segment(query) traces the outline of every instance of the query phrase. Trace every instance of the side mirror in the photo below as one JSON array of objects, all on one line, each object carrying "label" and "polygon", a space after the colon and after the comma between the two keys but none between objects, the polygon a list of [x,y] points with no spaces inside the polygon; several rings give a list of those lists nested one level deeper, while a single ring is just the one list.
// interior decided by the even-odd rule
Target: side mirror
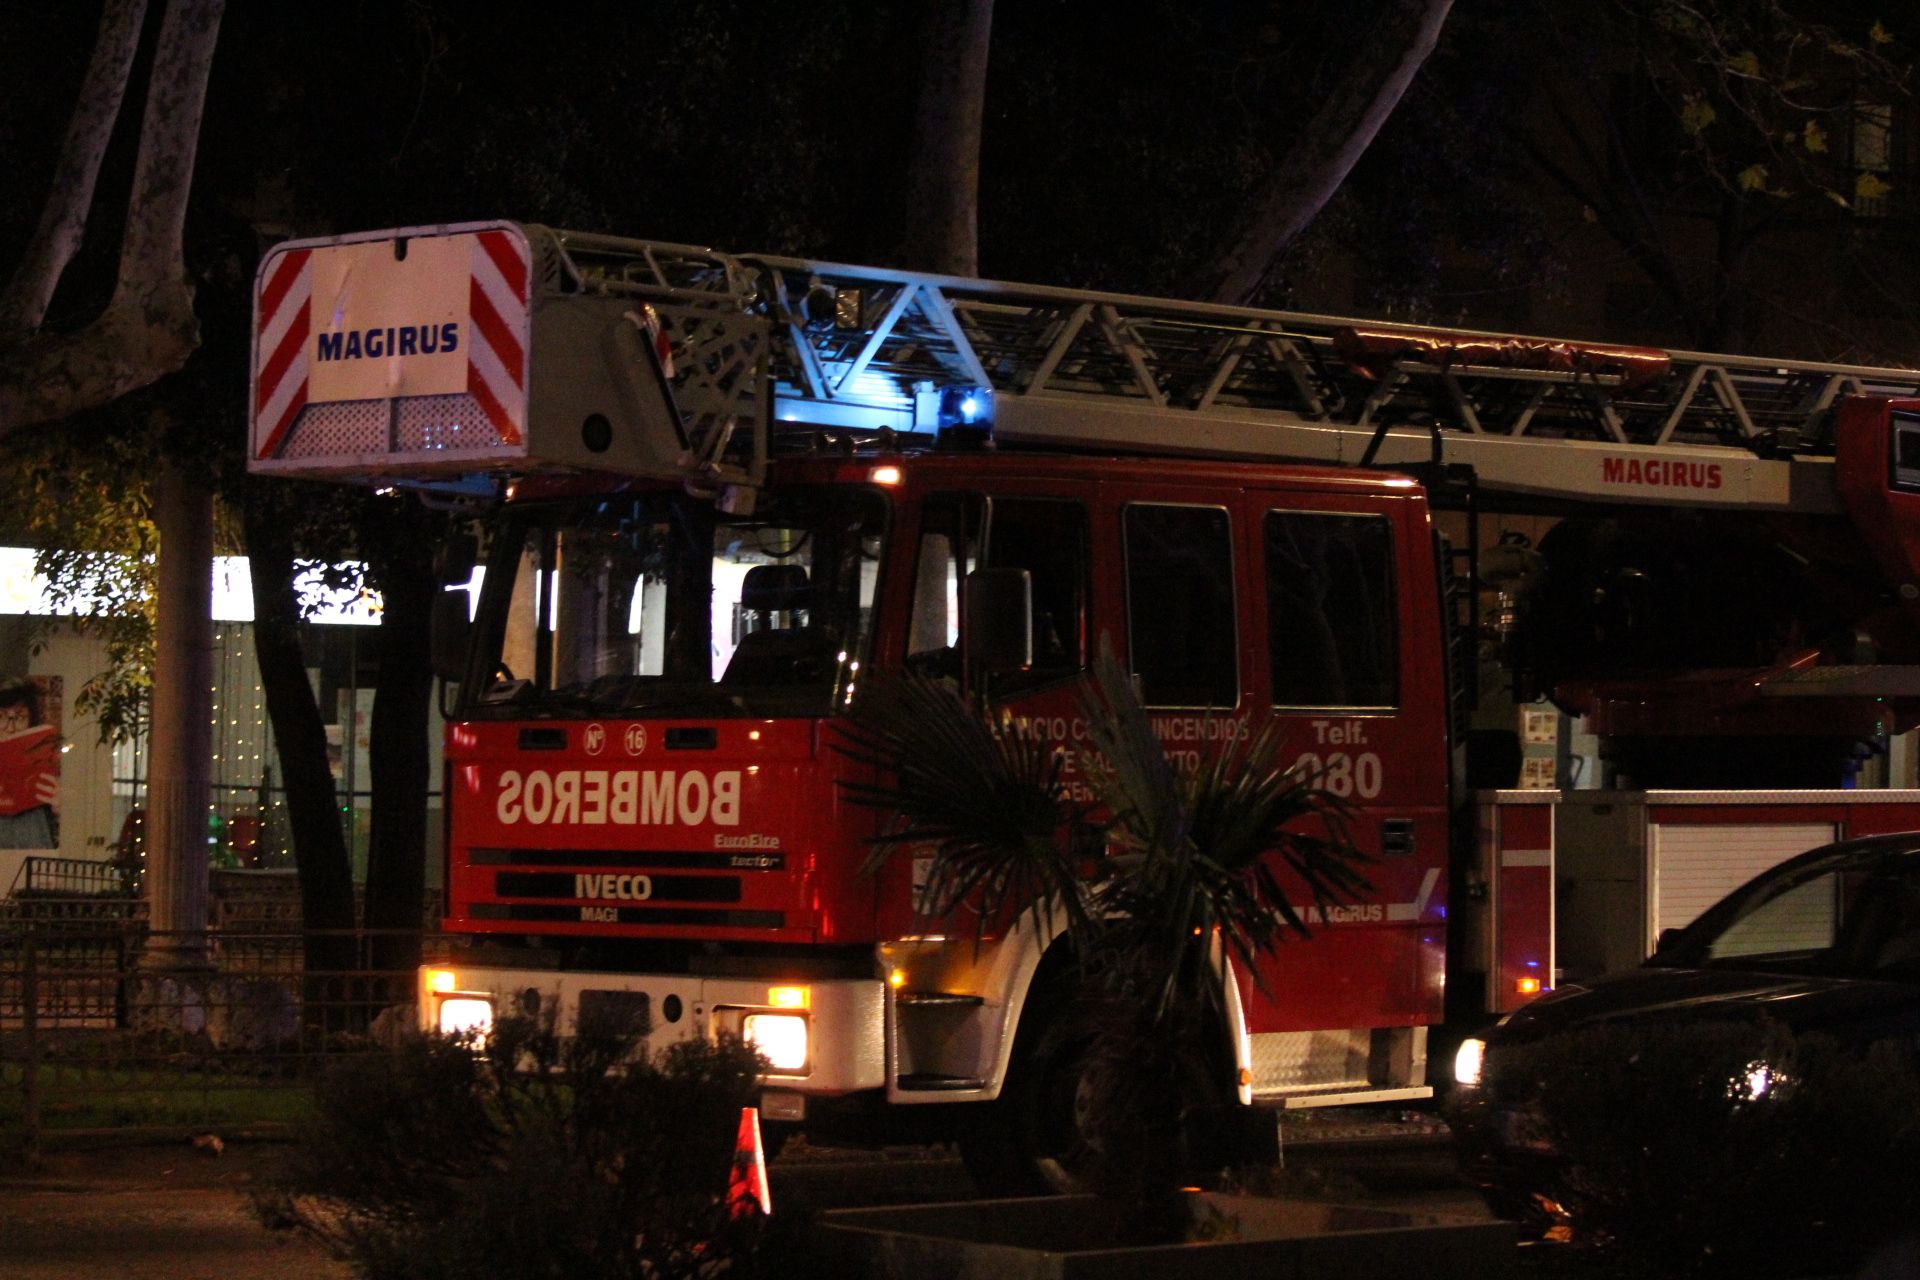
[{"label": "side mirror", "polygon": [[465,678],[472,627],[469,614],[469,594],[462,590],[442,590],[434,600],[430,621],[430,645],[432,666],[435,675],[448,682],[459,682]]},{"label": "side mirror", "polygon": [[982,568],[969,574],[966,579],[966,655],[968,670],[975,675],[990,675],[1023,669],[1032,663],[1032,595],[1030,570],[1010,568]]},{"label": "side mirror", "polygon": [[1664,951],[1668,950],[1679,937],[1682,931],[1679,927],[1672,927],[1661,930],[1657,937],[1654,948],[1654,954],[1657,955]]}]

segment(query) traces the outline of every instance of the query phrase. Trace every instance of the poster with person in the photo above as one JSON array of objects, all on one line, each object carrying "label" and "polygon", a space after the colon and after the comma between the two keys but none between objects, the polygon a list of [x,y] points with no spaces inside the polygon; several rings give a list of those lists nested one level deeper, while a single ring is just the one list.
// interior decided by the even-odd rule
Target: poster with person
[{"label": "poster with person", "polygon": [[55,675],[0,681],[0,849],[52,850],[58,847],[58,808],[63,710],[62,678]]}]

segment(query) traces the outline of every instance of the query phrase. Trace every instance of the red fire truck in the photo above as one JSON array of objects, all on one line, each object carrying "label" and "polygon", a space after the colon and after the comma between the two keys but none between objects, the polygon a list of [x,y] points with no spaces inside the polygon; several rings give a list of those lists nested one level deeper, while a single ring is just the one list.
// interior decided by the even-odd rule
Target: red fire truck
[{"label": "red fire truck", "polygon": [[[770,1059],[761,1105],[769,1120],[874,1133],[956,1134],[976,1165],[1060,1185],[1073,1096],[1048,1048],[1070,974],[1050,929],[1028,916],[985,941],[929,934],[913,908],[924,859],[861,873],[878,816],[849,802],[834,727],[868,672],[919,669],[949,676],[1067,746],[1085,735],[1076,691],[1104,637],[1132,674],[1160,739],[1177,760],[1278,719],[1301,763],[1353,804],[1371,892],[1316,915],[1313,938],[1284,946],[1267,974],[1223,973],[1228,1022],[1209,1051],[1223,1093],[1262,1108],[1428,1097],[1428,1032],[1447,1021],[1495,1015],[1555,981],[1555,793],[1514,793],[1507,738],[1471,732],[1478,699],[1551,693],[1594,725],[1635,785],[1795,787],[1797,819],[1832,798],[1855,749],[1914,723],[1920,552],[1920,371],[1772,361],[1419,328],[708,251],[495,221],[295,242],[274,249],[258,272],[251,465],[258,472],[420,486],[467,497],[485,517],[480,586],[442,599],[454,696],[446,741],[446,927],[464,949],[420,976],[423,1025],[460,1031],[517,1009],[645,1013],[651,1042],[738,1031]],[[1480,522],[1493,512],[1556,517],[1539,546],[1482,575]],[[454,553],[448,583],[467,584],[472,557]]]}]

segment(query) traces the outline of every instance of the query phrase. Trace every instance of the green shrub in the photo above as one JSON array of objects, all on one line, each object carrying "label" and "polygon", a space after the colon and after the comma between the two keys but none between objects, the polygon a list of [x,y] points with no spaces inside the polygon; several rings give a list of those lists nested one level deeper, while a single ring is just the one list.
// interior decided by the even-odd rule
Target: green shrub
[{"label": "green shrub", "polygon": [[1494,1109],[1525,1109],[1554,1154],[1542,1190],[1558,1203],[1577,1243],[1609,1246],[1654,1270],[1777,1273],[1865,1250],[1920,1212],[1920,1182],[1912,1174],[1920,1151],[1920,1079],[1911,1055],[1889,1044],[1858,1052],[1819,1035],[1797,1036],[1773,1023],[1729,1022],[1679,1027],[1615,1025],[1576,1030],[1538,1043],[1504,1047],[1490,1058],[1488,1088]]},{"label": "green shrub", "polygon": [[619,1029],[589,1028],[577,1039],[559,1043],[538,1024],[514,1018],[498,1025],[486,1049],[442,1038],[412,1040],[390,1055],[351,1061],[324,1079],[317,1091],[317,1113],[285,1178],[259,1198],[263,1215],[322,1238],[374,1280],[473,1277],[554,1278],[752,1276],[765,1222],[756,1214],[733,1216],[725,1198],[741,1107],[751,1103],[763,1059],[739,1040],[687,1040],[654,1057],[634,1056],[635,1035]]}]

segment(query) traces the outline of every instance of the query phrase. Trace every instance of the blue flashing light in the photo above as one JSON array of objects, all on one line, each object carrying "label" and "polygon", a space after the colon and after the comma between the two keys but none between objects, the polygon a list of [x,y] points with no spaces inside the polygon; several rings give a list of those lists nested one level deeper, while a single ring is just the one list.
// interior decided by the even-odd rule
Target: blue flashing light
[{"label": "blue flashing light", "polygon": [[993,418],[993,395],[991,389],[977,386],[955,386],[941,390],[938,422],[941,427],[967,427],[990,428]]}]

